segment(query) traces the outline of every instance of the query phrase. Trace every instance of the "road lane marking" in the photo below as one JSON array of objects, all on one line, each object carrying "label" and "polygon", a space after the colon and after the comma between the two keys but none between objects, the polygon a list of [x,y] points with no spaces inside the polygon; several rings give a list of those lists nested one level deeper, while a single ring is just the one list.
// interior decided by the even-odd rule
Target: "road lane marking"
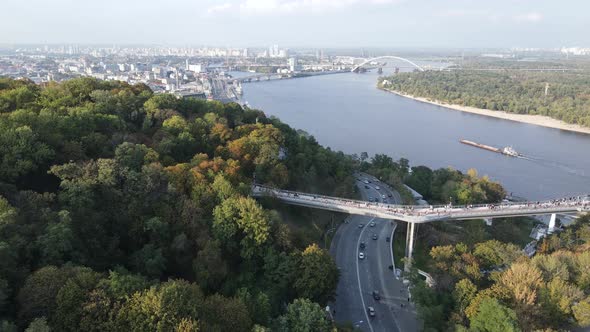
[{"label": "road lane marking", "polygon": [[356,266],[357,278],[358,286],[364,313],[371,332],[374,332],[367,310],[364,299],[361,285],[359,269],[359,248],[363,233],[368,225],[376,218],[373,217],[368,223],[364,225],[357,241],[356,252]]},{"label": "road lane marking", "polygon": [[391,260],[393,268],[394,276],[397,279],[395,280],[399,280],[399,279],[397,275],[395,263],[394,259],[393,246],[393,241],[394,233],[396,229],[397,225],[397,223],[395,223],[392,225],[392,229],[390,237],[390,242],[388,242],[388,248],[390,252],[391,256]]}]

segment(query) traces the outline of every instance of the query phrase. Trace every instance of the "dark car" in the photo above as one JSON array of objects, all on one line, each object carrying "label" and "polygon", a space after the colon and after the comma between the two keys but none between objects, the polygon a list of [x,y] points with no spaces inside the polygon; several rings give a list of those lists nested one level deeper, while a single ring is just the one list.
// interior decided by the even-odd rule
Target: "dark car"
[{"label": "dark car", "polygon": [[367,185],[363,186],[366,188],[364,189],[369,189],[371,188]]},{"label": "dark car", "polygon": [[390,237],[386,237],[386,242],[390,242]]},{"label": "dark car", "polygon": [[373,291],[372,294],[373,298],[377,301],[379,301],[381,299],[380,296],[379,292],[377,291]]},{"label": "dark car", "polygon": [[392,197],[393,196],[390,192],[388,195],[388,197]]},{"label": "dark car", "polygon": [[363,242],[360,243],[360,248],[363,249],[366,247],[366,244]]}]

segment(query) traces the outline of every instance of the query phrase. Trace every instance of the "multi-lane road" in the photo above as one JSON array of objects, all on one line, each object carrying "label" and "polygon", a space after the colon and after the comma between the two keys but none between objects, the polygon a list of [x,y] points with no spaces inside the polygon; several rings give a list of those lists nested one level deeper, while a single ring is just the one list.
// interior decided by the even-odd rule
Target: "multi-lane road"
[{"label": "multi-lane road", "polygon": [[[398,224],[390,220],[374,218],[362,216],[350,215],[338,229],[331,244],[330,251],[340,270],[340,279],[337,289],[336,298],[330,307],[335,320],[342,323],[349,322],[355,327],[363,331],[377,332],[382,331],[418,331],[415,308],[408,300],[408,291],[400,279],[395,278],[395,271],[389,267],[393,264],[391,248],[392,234]],[[363,199],[377,198],[383,203],[382,194],[389,203],[400,204],[401,199],[398,193],[372,177],[364,174],[359,174],[357,182],[357,186]],[[374,307],[376,316],[371,317],[367,311],[367,307]],[[376,300],[372,294],[376,291],[381,299]],[[359,253],[363,253],[364,259],[359,259]],[[362,181],[372,181],[367,184]],[[360,247],[364,242],[364,248]]]}]

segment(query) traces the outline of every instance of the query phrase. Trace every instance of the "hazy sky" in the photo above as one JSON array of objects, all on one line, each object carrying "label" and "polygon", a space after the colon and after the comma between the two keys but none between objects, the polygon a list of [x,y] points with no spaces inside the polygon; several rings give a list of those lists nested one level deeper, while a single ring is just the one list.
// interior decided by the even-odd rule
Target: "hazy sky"
[{"label": "hazy sky", "polygon": [[315,47],[526,47],[590,46],[590,0],[322,0],[53,0],[1,0],[2,13],[0,21],[0,43],[128,43],[145,44],[239,46],[263,46],[276,43],[288,47],[308,46]]}]

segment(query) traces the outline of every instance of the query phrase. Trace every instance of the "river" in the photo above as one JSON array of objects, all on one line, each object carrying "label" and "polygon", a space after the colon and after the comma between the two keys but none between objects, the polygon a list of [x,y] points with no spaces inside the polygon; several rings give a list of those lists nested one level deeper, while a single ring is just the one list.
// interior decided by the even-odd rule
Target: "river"
[{"label": "river", "polygon": [[[245,100],[254,108],[261,109],[268,115],[273,115],[295,128],[302,129],[313,135],[322,145],[351,154],[366,151],[371,155],[382,152],[396,159],[407,158],[412,166],[425,165],[431,168],[450,167],[463,171],[474,168],[482,175],[487,175],[492,179],[501,182],[508,192],[533,200],[547,199],[590,192],[590,135],[581,134],[462,112],[416,101],[376,89],[377,73],[356,74],[346,73],[306,78],[243,84]],[[514,158],[458,143],[462,138],[497,147],[510,146],[531,159]]]}]

